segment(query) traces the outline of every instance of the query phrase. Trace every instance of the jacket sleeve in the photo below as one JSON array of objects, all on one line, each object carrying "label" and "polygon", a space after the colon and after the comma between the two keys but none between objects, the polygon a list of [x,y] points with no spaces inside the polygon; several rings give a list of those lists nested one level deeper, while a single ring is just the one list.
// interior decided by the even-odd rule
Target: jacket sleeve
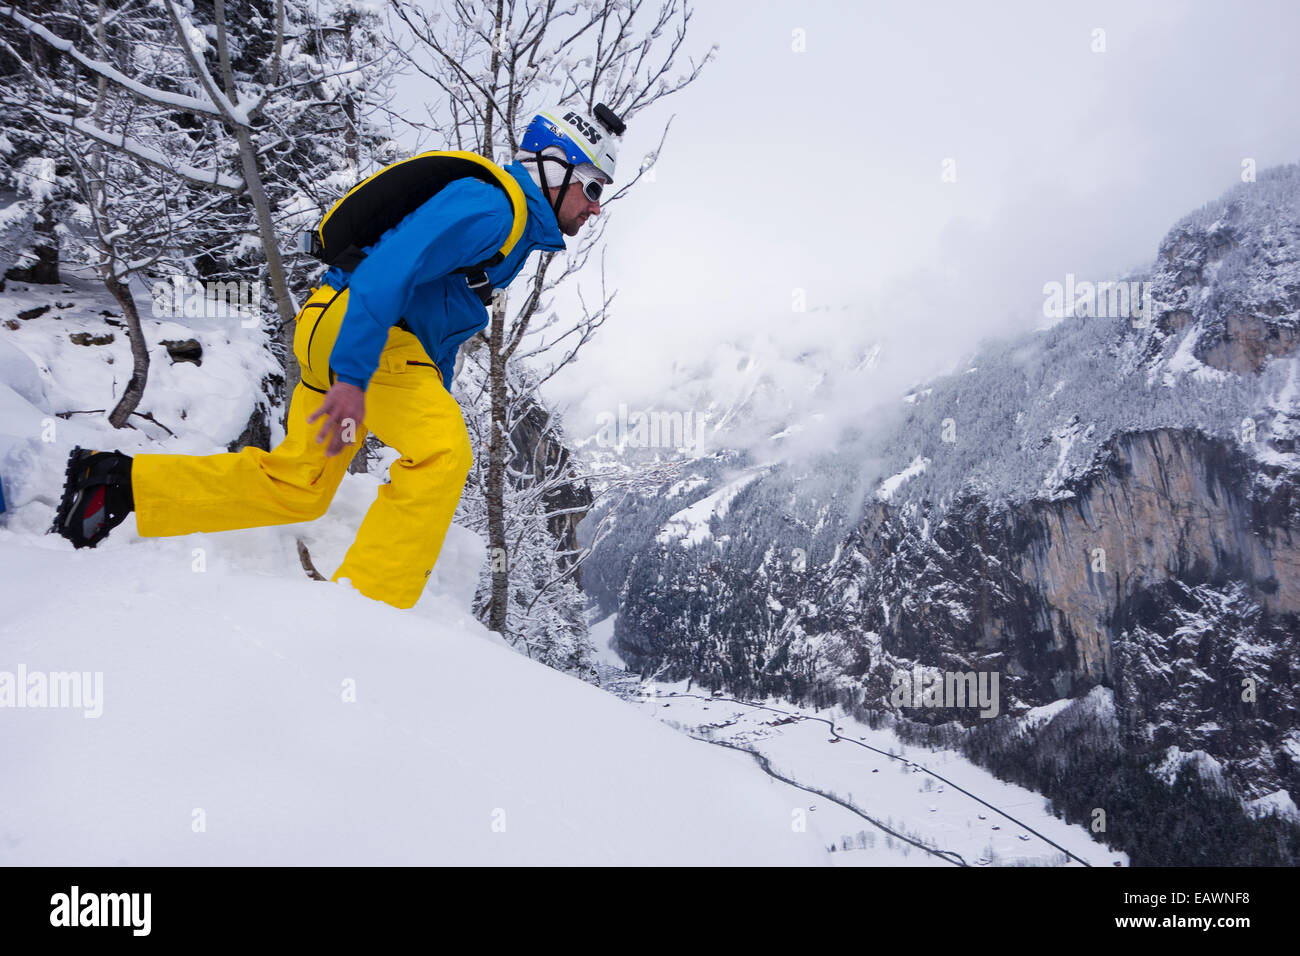
[{"label": "jacket sleeve", "polygon": [[416,285],[442,278],[455,270],[488,259],[499,250],[511,231],[514,216],[509,199],[497,187],[475,179],[464,179],[448,185],[383,236],[351,274],[347,309],[331,353],[330,364],[338,380],[365,389],[377,367],[391,327],[404,315]]}]

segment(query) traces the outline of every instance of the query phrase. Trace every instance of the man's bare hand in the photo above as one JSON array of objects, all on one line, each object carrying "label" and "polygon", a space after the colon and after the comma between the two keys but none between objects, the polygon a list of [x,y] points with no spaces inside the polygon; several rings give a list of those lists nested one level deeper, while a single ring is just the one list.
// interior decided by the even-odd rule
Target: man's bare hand
[{"label": "man's bare hand", "polygon": [[308,425],[323,416],[325,420],[315,439],[317,444],[322,443],[327,437],[331,438],[326,453],[330,457],[337,455],[345,445],[355,443],[355,434],[365,420],[364,390],[344,382],[336,382],[327,393],[320,408],[307,418]]}]

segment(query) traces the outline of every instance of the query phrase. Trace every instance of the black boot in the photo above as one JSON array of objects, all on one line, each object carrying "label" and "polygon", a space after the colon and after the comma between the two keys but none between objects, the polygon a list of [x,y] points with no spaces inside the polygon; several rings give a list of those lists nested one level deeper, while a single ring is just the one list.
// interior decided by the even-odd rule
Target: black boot
[{"label": "black boot", "polygon": [[132,458],[119,452],[101,452],[75,447],[69,457],[62,498],[51,529],[72,542],[75,548],[94,547],[134,509],[131,482]]}]

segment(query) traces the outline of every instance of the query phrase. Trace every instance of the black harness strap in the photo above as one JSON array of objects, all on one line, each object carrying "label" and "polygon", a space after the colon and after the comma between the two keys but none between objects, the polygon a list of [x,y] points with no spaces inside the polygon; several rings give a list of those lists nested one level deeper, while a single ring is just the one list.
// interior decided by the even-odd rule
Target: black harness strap
[{"label": "black harness strap", "polygon": [[[559,188],[555,199],[550,203],[558,224],[559,218],[559,208],[563,200],[566,191],[571,181],[575,167],[571,164],[552,156],[538,155],[539,173],[542,168],[540,164],[547,161],[562,165],[565,169],[565,177]],[[544,181],[546,176],[541,176]]]},{"label": "black harness strap", "polygon": [[467,269],[462,271],[466,278],[469,287],[486,307],[490,306],[495,291],[484,269]]}]

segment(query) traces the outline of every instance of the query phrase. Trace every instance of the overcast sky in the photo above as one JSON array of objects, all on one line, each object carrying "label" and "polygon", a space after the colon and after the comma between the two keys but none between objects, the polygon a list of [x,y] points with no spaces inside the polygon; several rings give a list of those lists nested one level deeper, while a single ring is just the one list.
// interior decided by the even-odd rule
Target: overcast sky
[{"label": "overcast sky", "polygon": [[[758,336],[790,354],[811,342],[884,342],[888,389],[947,366],[980,339],[1042,325],[1043,283],[1075,276],[1102,280],[1150,262],[1172,222],[1240,182],[1243,159],[1253,158],[1260,168],[1300,160],[1300,4],[1293,0],[1218,2],[754,2],[699,1],[687,45],[700,54],[716,41],[719,55],[694,85],[635,117],[621,149],[622,169],[633,169],[671,115],[676,115],[654,178],[610,210],[608,276],[619,291],[613,316],[577,363],[548,393],[584,420],[621,402],[645,408],[659,401],[675,358],[698,359],[725,342]],[[793,311],[794,290],[804,290],[810,312]],[[957,181],[942,180],[947,159]]]}]

